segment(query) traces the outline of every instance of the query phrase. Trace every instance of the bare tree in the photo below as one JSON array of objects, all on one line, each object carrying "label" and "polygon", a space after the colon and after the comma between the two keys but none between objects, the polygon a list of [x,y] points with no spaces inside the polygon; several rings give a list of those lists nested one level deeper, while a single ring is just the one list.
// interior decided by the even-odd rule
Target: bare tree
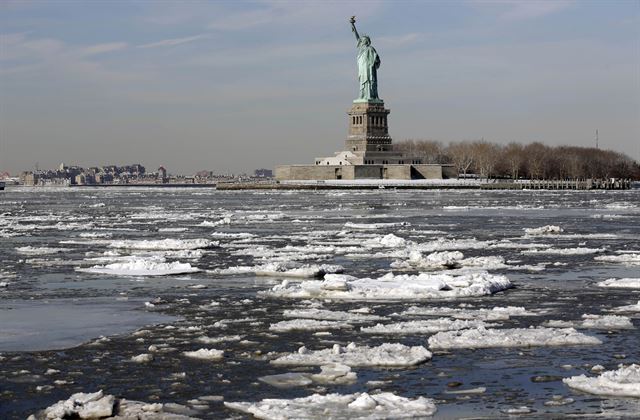
[{"label": "bare tree", "polygon": [[524,162],[524,148],[520,143],[511,142],[504,147],[501,158],[504,166],[507,170],[512,179],[517,180],[519,176],[522,166]]},{"label": "bare tree", "polygon": [[475,165],[476,171],[480,174],[481,178],[488,178],[493,175],[494,170],[499,160],[500,152],[500,146],[483,140],[472,142],[471,144],[471,148]]},{"label": "bare tree", "polygon": [[456,168],[458,172],[463,174],[466,177],[468,170],[472,167],[474,160],[473,145],[469,142],[455,142],[450,144],[446,151],[452,163]]},{"label": "bare tree", "polygon": [[543,177],[545,168],[545,163],[549,152],[549,148],[540,142],[535,142],[524,146],[524,153],[526,157],[526,167],[528,175],[530,179],[539,179]]}]

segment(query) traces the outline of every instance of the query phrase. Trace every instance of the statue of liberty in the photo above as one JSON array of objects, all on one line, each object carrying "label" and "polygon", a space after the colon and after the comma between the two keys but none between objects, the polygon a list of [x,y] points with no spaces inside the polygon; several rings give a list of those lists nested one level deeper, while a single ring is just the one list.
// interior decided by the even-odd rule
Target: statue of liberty
[{"label": "statue of liberty", "polygon": [[357,40],[358,56],[357,54],[358,75],[360,86],[360,91],[358,101],[379,100],[377,86],[377,71],[381,62],[380,58],[375,49],[371,46],[371,42],[369,36],[365,35],[360,36],[357,31],[355,25],[355,16],[352,16],[350,20],[351,26]]}]

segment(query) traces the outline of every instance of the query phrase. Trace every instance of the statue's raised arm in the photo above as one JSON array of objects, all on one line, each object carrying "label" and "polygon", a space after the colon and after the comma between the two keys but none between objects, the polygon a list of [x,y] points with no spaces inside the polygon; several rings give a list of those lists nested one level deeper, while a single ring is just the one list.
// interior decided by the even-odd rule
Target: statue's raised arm
[{"label": "statue's raised arm", "polygon": [[355,26],[355,16],[352,16],[350,19],[351,26],[352,28],[352,32],[354,32],[355,36],[358,41],[360,40],[360,37]]}]

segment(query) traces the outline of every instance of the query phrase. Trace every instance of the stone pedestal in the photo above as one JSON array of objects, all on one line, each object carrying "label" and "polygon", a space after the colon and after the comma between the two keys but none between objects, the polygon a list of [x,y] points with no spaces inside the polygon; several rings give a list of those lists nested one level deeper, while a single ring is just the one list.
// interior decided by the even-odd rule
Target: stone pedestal
[{"label": "stone pedestal", "polygon": [[349,128],[348,132],[348,136],[345,142],[346,151],[350,151],[357,155],[361,155],[367,152],[384,152],[391,151],[391,146],[392,140],[388,132],[388,115],[391,110],[385,109],[383,100],[371,100],[369,101],[355,101],[348,113]]}]

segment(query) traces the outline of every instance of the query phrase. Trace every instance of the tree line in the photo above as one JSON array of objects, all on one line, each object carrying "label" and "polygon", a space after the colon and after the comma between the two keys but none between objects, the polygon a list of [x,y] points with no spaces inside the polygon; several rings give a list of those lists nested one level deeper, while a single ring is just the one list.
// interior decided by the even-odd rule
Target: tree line
[{"label": "tree line", "polygon": [[452,142],[447,145],[435,140],[406,140],[394,144],[394,149],[407,155],[421,157],[424,163],[439,164],[453,164],[462,176],[473,174],[483,178],[567,180],[621,178],[640,179],[640,165],[627,155],[614,151],[589,147],[567,146],[548,146],[538,142],[530,143],[525,145],[514,142],[504,145],[483,140]]}]

